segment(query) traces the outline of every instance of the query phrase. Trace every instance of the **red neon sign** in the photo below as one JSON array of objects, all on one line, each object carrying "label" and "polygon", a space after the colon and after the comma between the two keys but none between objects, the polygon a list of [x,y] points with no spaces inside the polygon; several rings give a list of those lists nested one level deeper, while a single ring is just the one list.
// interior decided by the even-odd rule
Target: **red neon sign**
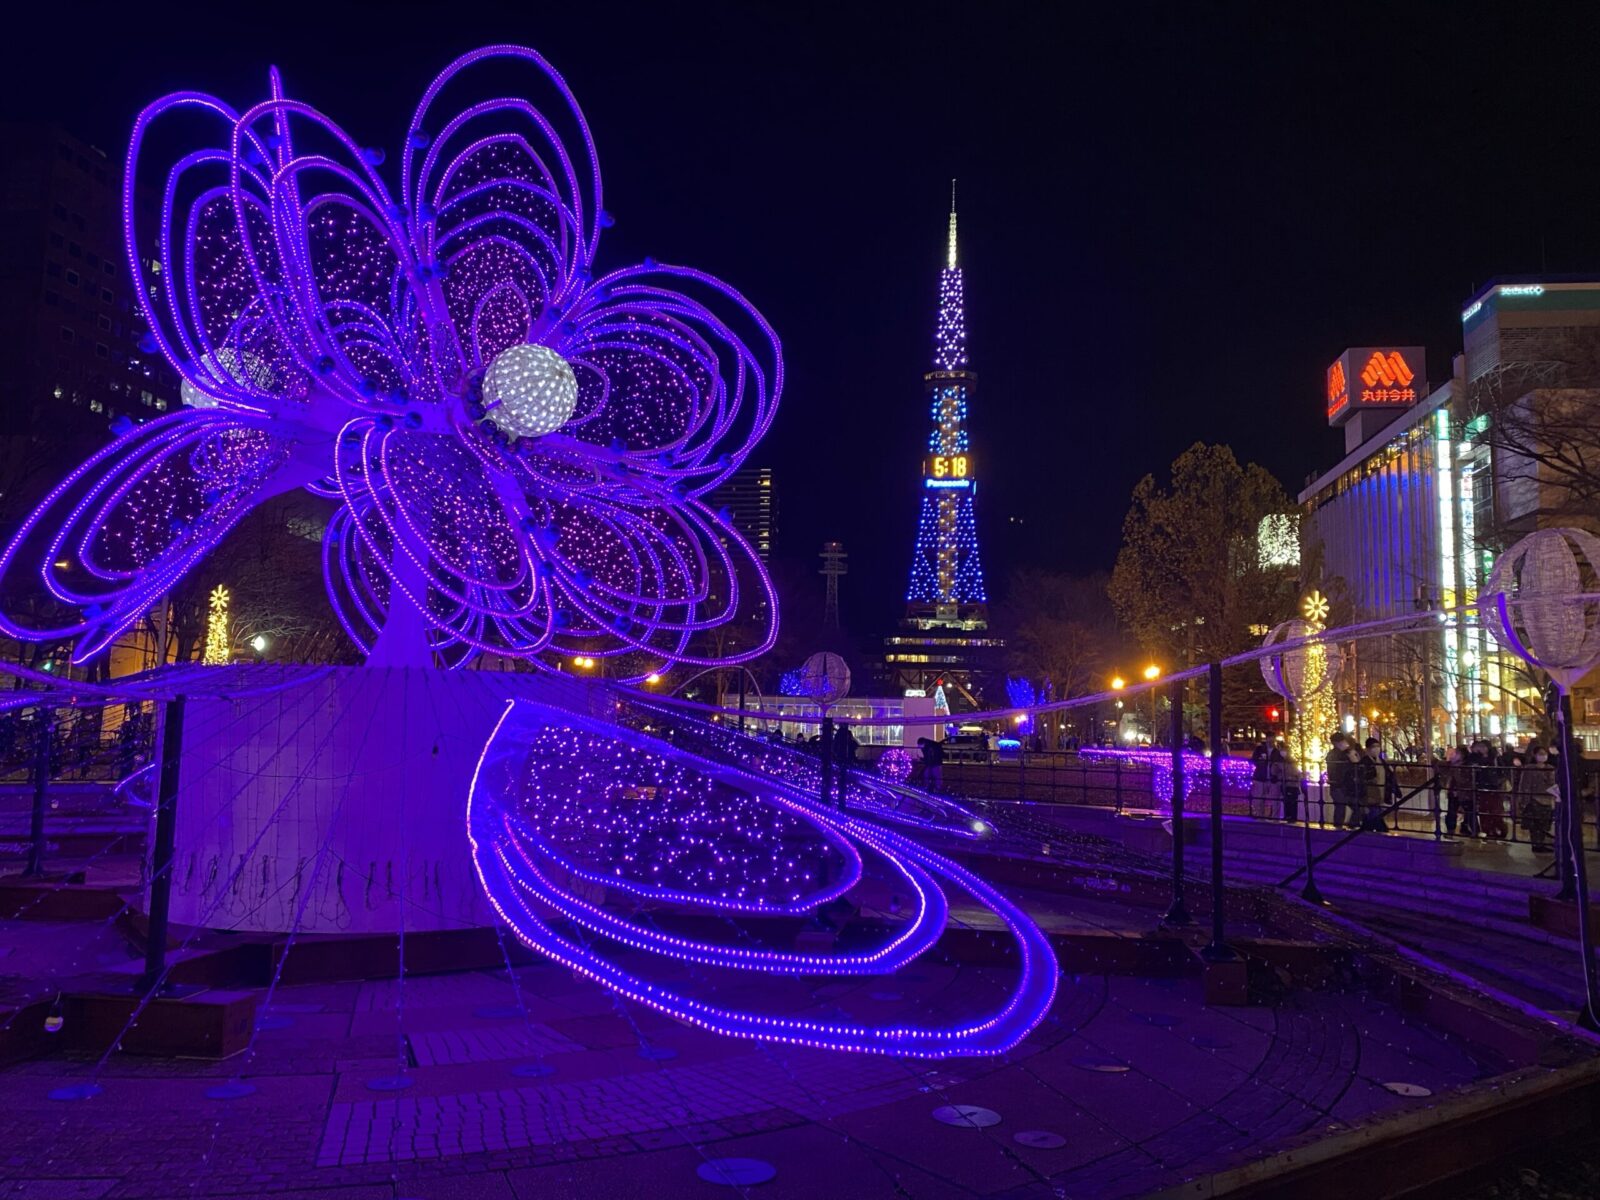
[{"label": "red neon sign", "polygon": [[1328,414],[1331,419],[1349,403],[1349,392],[1342,359],[1335,361],[1328,370],[1327,377]]}]

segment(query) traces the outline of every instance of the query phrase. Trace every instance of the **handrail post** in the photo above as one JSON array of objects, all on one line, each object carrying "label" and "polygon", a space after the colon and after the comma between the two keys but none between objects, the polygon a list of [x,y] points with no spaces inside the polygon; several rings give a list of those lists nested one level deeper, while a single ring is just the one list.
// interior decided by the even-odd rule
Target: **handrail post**
[{"label": "handrail post", "polygon": [[[1162,923],[1171,925],[1188,925],[1193,923],[1184,899],[1184,826],[1185,788],[1181,715],[1184,681],[1175,679],[1171,684],[1171,705],[1172,793],[1171,802],[1173,853],[1173,899]],[[1152,747],[1155,731],[1152,727]]]},{"label": "handrail post", "polygon": [[152,856],[149,920],[144,972],[139,982],[139,990],[148,992],[160,987],[165,974],[171,889],[175,854],[175,818],[182,747],[185,697],[180,694],[167,702],[161,733],[160,774],[158,785],[155,838]]},{"label": "handrail post", "polygon": [[28,863],[25,876],[37,877],[42,875],[46,847],[45,824],[46,805],[54,734],[53,711],[47,704],[38,707],[38,739],[36,747],[31,812]]},{"label": "handrail post", "polygon": [[1306,883],[1300,897],[1310,903],[1321,905],[1327,903],[1315,884],[1314,873],[1315,859],[1312,846],[1311,823],[1308,819],[1303,823]]},{"label": "handrail post", "polygon": [[821,803],[826,806],[832,804],[833,778],[833,752],[834,728],[832,718],[824,715],[821,722],[819,741],[821,787]]},{"label": "handrail post", "polygon": [[1223,672],[1221,663],[1213,661],[1209,667],[1209,693],[1211,758],[1210,762],[1212,900],[1212,939],[1201,953],[1209,961],[1231,961],[1238,956],[1225,940],[1225,907],[1223,837],[1223,742],[1224,726],[1222,713],[1223,691]]},{"label": "handrail post", "polygon": [[1569,846],[1576,897],[1579,941],[1582,958],[1586,1005],[1577,1023],[1591,1031],[1600,1030],[1600,983],[1597,979],[1590,919],[1589,894],[1581,797],[1578,793],[1578,779],[1574,773],[1573,752],[1579,743],[1572,732],[1572,709],[1570,696],[1563,687],[1558,693],[1555,714],[1560,749],[1559,762],[1560,790],[1566,811],[1564,817],[1569,823]]}]

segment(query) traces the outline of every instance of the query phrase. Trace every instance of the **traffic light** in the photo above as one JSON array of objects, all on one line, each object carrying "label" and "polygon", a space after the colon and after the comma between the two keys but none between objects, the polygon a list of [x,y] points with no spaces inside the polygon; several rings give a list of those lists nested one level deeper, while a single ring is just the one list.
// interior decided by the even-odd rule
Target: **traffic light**
[{"label": "traffic light", "polygon": [[1279,707],[1275,706],[1268,706],[1266,709],[1266,717],[1269,724],[1276,724],[1280,721],[1281,713]]}]

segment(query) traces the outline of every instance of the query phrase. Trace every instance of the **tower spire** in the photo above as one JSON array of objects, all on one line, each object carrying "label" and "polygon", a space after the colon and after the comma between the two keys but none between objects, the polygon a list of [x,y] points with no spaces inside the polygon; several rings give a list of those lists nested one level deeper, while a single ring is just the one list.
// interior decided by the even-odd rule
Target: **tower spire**
[{"label": "tower spire", "polygon": [[952,178],[951,185],[951,208],[949,218],[947,268],[952,270],[957,267],[957,223],[956,200],[956,179]]}]

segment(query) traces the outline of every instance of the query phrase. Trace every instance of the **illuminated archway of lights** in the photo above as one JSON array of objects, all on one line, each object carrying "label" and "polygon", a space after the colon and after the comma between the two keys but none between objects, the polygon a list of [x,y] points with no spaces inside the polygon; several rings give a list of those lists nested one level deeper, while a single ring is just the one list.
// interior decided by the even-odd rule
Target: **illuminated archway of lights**
[{"label": "illuminated archway of lights", "polygon": [[[770,580],[748,544],[704,498],[742,462],[773,420],[783,375],[776,333],[738,291],[695,269],[652,262],[598,272],[600,230],[609,225],[590,128],[561,77],[532,49],[494,45],[461,56],[433,81],[390,152],[363,146],[317,109],[287,96],[274,70],[267,99],[241,111],[214,96],[182,91],[153,102],[137,117],[129,146],[123,207],[128,258],[148,331],[139,354],[164,358],[181,378],[184,408],[140,425],[121,418],[113,442],[66,479],[27,520],[0,557],[0,589],[19,595],[8,574],[34,567],[71,617],[46,628],[0,620],[6,634],[39,641],[75,637],[79,662],[102,651],[264,499],[300,487],[339,502],[323,539],[325,585],[348,635],[373,661],[465,663],[483,650],[533,660],[573,654],[629,657],[624,675],[644,677],[670,660],[708,666],[751,659],[770,647],[778,611]],[[697,636],[744,614],[760,615],[766,631],[729,655],[701,649]]]},{"label": "illuminated archway of lights", "polygon": [[[527,702],[510,703],[474,772],[468,817],[474,864],[493,905],[523,943],[630,999],[725,1035],[903,1056],[938,1057],[1003,1053],[1041,1022],[1054,999],[1059,971],[1047,937],[1020,910],[977,876],[901,833],[816,804],[807,794],[779,780],[685,753],[648,737]],[[985,1012],[945,1024],[907,1018],[876,1024],[841,1016],[799,1015],[780,1001],[768,1012],[740,981],[750,976],[890,975],[933,948],[946,926],[950,890],[995,914],[1016,944],[1016,979]],[[874,942],[817,953],[768,948],[739,927],[739,919],[788,918],[811,911],[857,886],[870,872],[910,899],[910,912]],[[727,980],[741,1006],[689,994],[701,980]],[[632,916],[594,902],[597,889],[627,893],[643,905]],[[696,984],[682,980],[684,963],[693,964]]]}]

